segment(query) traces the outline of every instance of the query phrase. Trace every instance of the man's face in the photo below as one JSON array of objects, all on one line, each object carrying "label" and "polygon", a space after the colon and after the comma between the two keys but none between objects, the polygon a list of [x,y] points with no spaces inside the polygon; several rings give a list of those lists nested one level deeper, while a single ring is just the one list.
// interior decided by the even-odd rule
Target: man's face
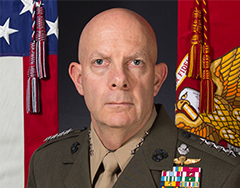
[{"label": "man's face", "polygon": [[154,88],[155,74],[155,66],[156,56],[154,56],[156,51],[155,46],[151,43],[142,30],[139,24],[134,25],[126,24],[122,28],[118,22],[114,24],[104,26],[103,24],[99,23],[89,32],[80,46],[81,81],[82,87],[80,94],[84,95],[87,106],[91,114],[92,121],[94,126],[99,126],[106,125],[112,127],[131,127],[134,129],[146,123],[146,122],[150,116],[153,106],[153,98],[157,93],[159,88]]}]

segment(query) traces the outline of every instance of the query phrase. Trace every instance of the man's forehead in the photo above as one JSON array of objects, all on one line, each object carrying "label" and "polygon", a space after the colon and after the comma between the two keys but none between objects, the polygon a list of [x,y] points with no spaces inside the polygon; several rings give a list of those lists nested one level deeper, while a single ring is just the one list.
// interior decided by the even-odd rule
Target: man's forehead
[{"label": "man's forehead", "polygon": [[81,51],[86,51],[89,46],[93,46],[98,43],[104,42],[109,38],[111,42],[113,38],[117,38],[115,40],[128,39],[134,40],[140,43],[147,43],[155,48],[153,51],[157,50],[155,34],[153,30],[146,20],[136,13],[127,9],[115,8],[116,9],[111,9],[103,12],[95,16],[85,27],[81,35],[79,45],[79,53],[83,53]]},{"label": "man's forehead", "polygon": [[89,22],[85,27],[82,33],[82,38],[84,38],[89,35],[93,36],[98,34],[101,32],[109,32],[113,31],[126,30],[130,31],[133,30],[137,31],[138,30],[143,32],[147,35],[154,35],[154,33],[152,30],[151,26],[139,15],[129,10],[123,9],[111,9],[107,11],[105,11],[97,15],[92,19]]},{"label": "man's forehead", "polygon": [[139,22],[140,23],[143,25],[146,24],[148,24],[145,19],[138,14],[130,10],[121,8],[114,8],[102,12],[98,14],[90,20],[86,26],[86,28],[89,27],[94,26],[98,26],[102,24],[104,24],[108,25],[108,23],[114,23],[118,24],[120,22],[121,24],[125,24],[127,25]]}]

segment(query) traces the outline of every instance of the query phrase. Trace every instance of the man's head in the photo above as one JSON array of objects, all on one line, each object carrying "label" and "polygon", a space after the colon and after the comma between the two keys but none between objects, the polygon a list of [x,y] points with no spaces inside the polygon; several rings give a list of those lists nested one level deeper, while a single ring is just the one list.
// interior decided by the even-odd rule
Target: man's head
[{"label": "man's head", "polygon": [[156,38],[153,30],[146,20],[136,13],[126,9],[114,8],[103,12],[94,17],[85,27],[81,35],[79,45],[79,60],[80,64],[76,63],[71,64],[69,70],[70,75],[79,93],[84,96],[86,103],[91,115],[93,126],[98,132],[101,127],[121,128],[125,128],[131,132],[138,131],[147,121],[151,114],[153,106],[153,99],[157,94],[161,86],[167,75],[167,66],[163,63],[156,65],[157,55],[157,47]]}]

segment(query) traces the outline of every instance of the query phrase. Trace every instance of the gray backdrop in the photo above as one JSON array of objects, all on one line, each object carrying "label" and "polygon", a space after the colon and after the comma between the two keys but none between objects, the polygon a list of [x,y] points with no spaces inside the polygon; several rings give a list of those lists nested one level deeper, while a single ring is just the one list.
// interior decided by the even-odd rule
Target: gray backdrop
[{"label": "gray backdrop", "polygon": [[59,47],[58,60],[59,64],[58,69],[59,76],[58,80],[59,96],[59,130],[60,132],[69,128],[75,129],[84,127],[89,125],[90,121],[90,117],[84,101],[83,97],[78,94],[68,74],[68,66],[73,61],[77,61],[78,41],[81,31],[87,22],[95,15],[100,12],[109,8],[118,7],[128,8],[142,15],[150,24],[153,28],[156,34],[158,42],[158,62],[165,62],[168,66],[169,71],[168,76],[159,93],[155,98],[155,103],[163,103],[173,121],[174,119],[175,87],[175,75],[177,60],[177,1],[75,1],[62,1],[58,1],[59,23]]}]

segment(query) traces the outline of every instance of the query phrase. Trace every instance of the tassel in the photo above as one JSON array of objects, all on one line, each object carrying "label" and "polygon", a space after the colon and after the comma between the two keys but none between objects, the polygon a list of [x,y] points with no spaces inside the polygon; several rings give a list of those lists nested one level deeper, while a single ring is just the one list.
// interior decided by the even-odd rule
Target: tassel
[{"label": "tassel", "polygon": [[197,63],[196,69],[195,78],[202,78],[202,61],[203,47],[201,43],[199,45],[198,43],[197,50],[197,60],[196,65]]},{"label": "tassel", "polygon": [[200,83],[200,105],[199,107],[200,113],[212,113],[214,109],[214,94],[215,86],[212,80],[212,78],[210,68],[211,60],[209,54],[209,46],[205,44],[203,46],[203,72],[202,79]]},{"label": "tassel", "polygon": [[39,89],[39,81],[37,77],[36,76],[36,65],[35,61],[36,57],[36,49],[35,51],[36,46],[35,42],[32,42],[30,45],[30,50],[29,67],[28,72],[27,91],[27,113],[39,113],[40,111],[40,106]]},{"label": "tassel", "polygon": [[45,46],[45,42],[47,37],[46,34],[45,25],[44,12],[44,8],[41,6],[36,8],[36,12],[37,16],[36,21],[36,34],[35,38],[36,42],[36,56],[37,74],[38,78],[42,79],[47,77],[46,64],[46,57]]},{"label": "tassel", "polygon": [[208,79],[203,79],[205,80],[201,80],[200,85],[200,105],[199,107],[200,113],[212,113],[214,110],[214,102],[213,98],[214,94],[214,85],[213,81]]},{"label": "tassel", "polygon": [[202,73],[202,68],[201,70],[202,62],[202,45],[196,42],[193,42],[193,45],[191,46],[190,55],[190,59],[189,64],[188,71],[187,73],[188,77],[194,78],[196,79],[201,77]]},{"label": "tassel", "polygon": [[200,84],[200,100],[199,109],[200,113],[213,113],[214,109],[214,97],[215,87],[214,82],[213,82],[210,68],[211,64],[210,49],[208,35],[209,37],[208,26],[209,26],[208,22],[208,18],[207,3],[205,0],[202,0],[203,20],[203,34],[204,40],[203,51],[202,72],[202,76]]},{"label": "tassel", "polygon": [[201,75],[202,54],[202,34],[201,36],[202,25],[201,21],[202,15],[201,10],[200,10],[196,7],[193,14],[193,21],[192,30],[194,34],[193,35],[191,41],[191,46],[189,56],[189,64],[187,72],[187,76],[195,79],[200,77]]},{"label": "tassel", "polygon": [[189,56],[190,57],[189,60],[189,64],[187,72],[187,76],[189,77],[193,77],[193,72],[195,72],[194,70],[196,59],[196,44],[193,44],[191,47],[190,53]]}]

